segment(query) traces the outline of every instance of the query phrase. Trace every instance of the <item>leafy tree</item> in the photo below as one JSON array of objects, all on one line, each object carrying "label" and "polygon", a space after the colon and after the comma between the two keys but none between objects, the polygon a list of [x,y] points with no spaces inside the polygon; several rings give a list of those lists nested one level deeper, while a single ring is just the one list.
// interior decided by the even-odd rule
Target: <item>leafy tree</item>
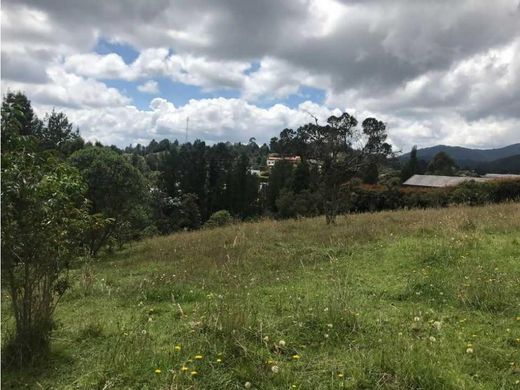
[{"label": "leafy tree", "polygon": [[[2,213],[1,217],[2,249],[1,263],[2,267],[2,279],[9,292],[16,326],[14,336],[6,345],[4,353],[12,363],[19,365],[27,364],[40,353],[47,350],[53,325],[53,315],[55,308],[68,286],[66,271],[71,263],[81,252],[81,246],[87,218],[87,206],[84,196],[86,187],[77,170],[51,156],[36,151],[22,139],[17,142],[18,150],[2,151]],[[14,116],[8,116],[2,119],[3,130],[9,131],[12,138],[20,137],[25,125],[23,121],[11,120]],[[8,109],[16,109],[15,105]]]},{"label": "leafy tree", "polygon": [[1,140],[2,152],[6,152],[10,150],[15,149],[22,144],[27,147],[30,142],[26,137],[32,137],[38,132],[42,125],[41,121],[35,115],[30,102],[26,96],[20,92],[8,92],[3,100],[1,112],[2,122]]},{"label": "leafy tree", "polygon": [[[96,229],[92,231],[87,243],[93,256],[99,251],[122,225],[129,221],[129,215],[133,208],[143,203],[147,193],[146,182],[142,174],[126,160],[123,156],[108,148],[90,147],[76,152],[70,157],[70,161],[73,166],[77,167],[88,186],[87,196],[91,203],[91,214],[98,215]],[[99,214],[105,218],[105,226],[100,228]]]},{"label": "leafy tree", "polygon": [[417,157],[417,146],[413,146],[413,147],[410,153],[410,158],[403,167],[401,171],[401,179],[403,182],[407,180],[414,175],[418,173],[419,173],[419,161]]},{"label": "leafy tree", "polygon": [[243,218],[252,215],[256,210],[258,195],[258,181],[257,177],[251,174],[250,171],[249,160],[246,154],[242,154],[237,160],[233,169],[230,184],[226,190],[228,198],[232,201],[230,209],[233,213]]},{"label": "leafy tree", "polygon": [[179,215],[177,219],[179,228],[190,230],[198,229],[201,224],[201,216],[198,205],[197,196],[194,194],[188,193],[190,194],[184,194],[181,199],[181,203],[179,213]]},{"label": "leafy tree", "polygon": [[[347,113],[343,113],[340,117],[332,116],[327,120],[326,126],[312,123],[303,126],[298,129],[298,139],[307,145],[307,155],[322,162],[320,190],[322,194],[327,223],[335,223],[335,219],[338,212],[344,185],[357,176],[363,167],[372,162],[385,159],[391,152],[391,146],[386,142],[386,126],[382,122],[372,118],[365,119],[362,124],[362,132],[357,129],[358,120]],[[353,144],[364,138],[366,140],[364,144],[359,146]]]},{"label": "leafy tree", "polygon": [[443,152],[439,152],[433,158],[428,165],[427,169],[427,173],[435,175],[445,175],[450,176],[455,174],[456,169],[456,165],[454,161],[447,153]]},{"label": "leafy tree", "polygon": [[74,149],[74,145],[81,146],[81,141],[77,142],[80,138],[78,130],[74,130],[72,123],[69,122],[67,116],[61,112],[57,112],[53,110],[50,115],[48,113],[44,118],[42,125],[36,130],[35,134],[39,140],[40,146],[43,150],[53,149],[62,150],[69,152]]},{"label": "leafy tree", "polygon": [[311,174],[310,170],[309,163],[304,160],[302,160],[296,167],[294,170],[292,184],[292,189],[296,194],[302,192],[300,191],[306,190],[310,188],[311,180]]},{"label": "leafy tree", "polygon": [[283,160],[279,161],[272,167],[268,182],[267,193],[267,205],[271,211],[277,211],[276,201],[282,189],[290,187],[292,182],[293,168],[291,163]]}]

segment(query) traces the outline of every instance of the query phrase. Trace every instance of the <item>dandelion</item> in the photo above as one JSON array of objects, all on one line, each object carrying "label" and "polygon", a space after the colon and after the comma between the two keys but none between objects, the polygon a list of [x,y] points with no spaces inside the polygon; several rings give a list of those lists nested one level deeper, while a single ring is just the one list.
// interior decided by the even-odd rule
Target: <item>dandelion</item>
[{"label": "dandelion", "polygon": [[216,361],[217,363],[221,363],[222,361],[222,359],[221,358],[217,358]]},{"label": "dandelion", "polygon": [[280,340],[278,343],[279,346],[281,347],[285,347],[286,343],[284,340]]},{"label": "dandelion", "polygon": [[466,349],[466,353],[471,354],[474,352],[473,348],[469,347]]},{"label": "dandelion", "polygon": [[174,350],[178,352],[182,350],[180,349],[182,349],[180,345],[176,345],[174,348]]},{"label": "dandelion", "polygon": [[279,367],[275,365],[274,364],[271,368],[271,371],[275,374],[277,374],[279,371]]},{"label": "dandelion", "polygon": [[202,360],[203,359],[203,355],[196,355],[194,358],[197,360]]},{"label": "dandelion", "polygon": [[416,316],[416,318],[415,316],[413,320],[415,321],[413,322],[419,322],[421,320],[420,317]]},{"label": "dandelion", "polygon": [[252,386],[251,382],[245,382],[244,387],[247,389],[251,388]]},{"label": "dandelion", "polygon": [[190,375],[191,373],[191,376],[195,376],[199,374],[198,373],[197,371],[191,371]]},{"label": "dandelion", "polygon": [[158,374],[162,373],[161,372],[161,369],[157,368],[156,370],[155,368],[155,373]]},{"label": "dandelion", "polygon": [[343,373],[339,373],[337,374],[338,378],[343,378],[344,376],[344,374]]},{"label": "dandelion", "polygon": [[181,371],[185,372],[189,370],[188,367],[184,366],[182,366],[181,369]]},{"label": "dandelion", "polygon": [[296,354],[292,356],[292,359],[295,360],[299,360],[301,357],[297,354]]}]

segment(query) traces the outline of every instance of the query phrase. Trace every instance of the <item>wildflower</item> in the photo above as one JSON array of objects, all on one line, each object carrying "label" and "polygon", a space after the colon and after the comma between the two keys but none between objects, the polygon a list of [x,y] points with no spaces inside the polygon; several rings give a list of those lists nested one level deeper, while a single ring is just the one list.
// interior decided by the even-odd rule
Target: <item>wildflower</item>
[{"label": "wildflower", "polygon": [[326,325],[330,328],[333,328],[333,324],[331,323],[330,323]]},{"label": "wildflower", "polygon": [[429,339],[431,342],[435,342],[436,340],[437,339],[433,336],[430,336]]},{"label": "wildflower", "polygon": [[161,369],[157,368],[156,370],[155,368],[155,373],[158,374],[162,373],[161,372]]},{"label": "wildflower", "polygon": [[439,321],[434,321],[432,325],[437,331],[440,331],[442,326],[442,323]]},{"label": "wildflower", "polygon": [[262,339],[266,342],[270,341],[269,340],[269,337],[267,336],[266,336]]},{"label": "wildflower", "polygon": [[298,387],[294,384],[290,387],[295,388],[296,388]]},{"label": "wildflower", "polygon": [[251,382],[245,382],[244,387],[247,389],[251,388],[252,386]]},{"label": "wildflower", "polygon": [[404,334],[402,332],[398,332],[398,336],[402,336]]},{"label": "wildflower", "polygon": [[181,369],[181,371],[185,372],[189,370],[188,367],[184,366],[182,366]]},{"label": "wildflower", "polygon": [[199,374],[198,373],[197,371],[191,371],[190,375],[191,373],[191,376],[195,376]]},{"label": "wildflower", "polygon": [[203,359],[203,355],[196,355],[194,358],[197,360],[202,360]]},{"label": "wildflower", "polygon": [[419,322],[421,320],[420,317],[416,316],[416,318],[415,316],[413,320],[415,321],[413,322]]},{"label": "wildflower", "polygon": [[279,346],[281,347],[285,347],[286,343],[284,340],[280,340],[278,343]]},{"label": "wildflower", "polygon": [[221,358],[217,358],[216,361],[217,363],[221,363],[222,361],[222,359]]},{"label": "wildflower", "polygon": [[473,348],[469,347],[466,349],[466,353],[471,354],[474,352]]},{"label": "wildflower", "polygon": [[273,364],[274,362],[274,361],[270,359],[266,362],[269,364]]},{"label": "wildflower", "polygon": [[275,365],[274,364],[271,368],[271,371],[275,374],[277,374],[279,371],[279,367]]},{"label": "wildflower", "polygon": [[180,345],[176,345],[174,348],[174,350],[178,352],[181,351],[181,346]]},{"label": "wildflower", "polygon": [[297,354],[296,354],[292,356],[292,359],[297,360],[299,360],[301,357]]},{"label": "wildflower", "polygon": [[343,378],[344,376],[344,374],[343,373],[339,373],[337,374],[338,378]]},{"label": "wildflower", "polygon": [[326,339],[329,338],[329,334],[324,334],[324,336]]}]

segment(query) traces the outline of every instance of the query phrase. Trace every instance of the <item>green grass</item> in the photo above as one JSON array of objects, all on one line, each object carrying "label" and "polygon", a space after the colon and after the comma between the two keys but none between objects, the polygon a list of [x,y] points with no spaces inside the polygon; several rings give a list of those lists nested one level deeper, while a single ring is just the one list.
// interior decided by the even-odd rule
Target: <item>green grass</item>
[{"label": "green grass", "polygon": [[[2,388],[70,389],[241,389],[248,382],[257,389],[520,389],[520,277],[520,203],[480,207],[460,207],[438,210],[418,210],[355,215],[340,217],[337,226],[326,226],[322,218],[280,222],[266,221],[146,240],[72,271],[73,287],[57,308],[51,355],[33,368],[2,372]],[[3,335],[12,327],[7,299],[3,296]]]}]

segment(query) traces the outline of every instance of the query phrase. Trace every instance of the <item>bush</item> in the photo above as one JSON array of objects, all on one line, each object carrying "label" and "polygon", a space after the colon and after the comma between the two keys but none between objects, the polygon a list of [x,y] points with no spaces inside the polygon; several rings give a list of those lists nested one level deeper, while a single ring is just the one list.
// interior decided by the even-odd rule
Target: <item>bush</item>
[{"label": "bush", "polygon": [[233,219],[229,211],[225,210],[219,210],[212,214],[208,220],[204,225],[204,227],[208,228],[212,228],[225,226],[231,224]]}]

